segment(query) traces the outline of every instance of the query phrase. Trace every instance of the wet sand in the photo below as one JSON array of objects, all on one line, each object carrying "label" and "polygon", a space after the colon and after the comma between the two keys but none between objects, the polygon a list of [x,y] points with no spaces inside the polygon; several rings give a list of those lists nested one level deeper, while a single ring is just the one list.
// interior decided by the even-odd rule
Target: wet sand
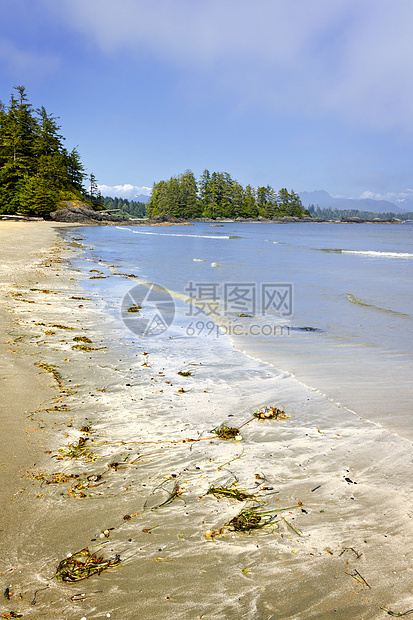
[{"label": "wet sand", "polygon": [[[399,613],[413,608],[412,444],[363,421],[262,364],[232,355],[224,357],[219,345],[203,357],[187,359],[185,367],[193,376],[178,378],[185,342],[172,342],[169,347],[138,341],[126,348],[99,301],[78,285],[84,275],[72,269],[67,260],[82,251],[81,226],[77,242],[67,243],[55,235],[61,225],[39,222],[0,222],[1,288],[0,304],[1,356],[0,567],[3,588],[13,593],[9,601],[2,596],[0,614],[18,610],[26,618],[98,618],[135,619],[194,618],[231,620],[340,619],[372,620],[386,617],[385,608]],[[275,515],[273,525],[252,533],[234,532],[227,526],[223,534],[207,539],[205,532],[222,528],[249,503],[206,495],[210,486],[234,483],[256,495],[261,510]],[[110,559],[120,555],[121,565],[77,583],[64,583],[53,578],[59,561],[85,547]],[[217,425],[240,426],[261,406],[281,403],[290,417],[279,421],[253,421],[242,428],[242,441],[222,441],[209,432]],[[84,455],[71,459],[81,436],[86,438]],[[63,484],[47,484],[56,472],[67,477]],[[177,483],[180,495],[162,507]],[[75,348],[78,344],[92,347],[88,350]],[[91,344],[73,339],[87,337]],[[98,263],[90,268],[104,271]]]},{"label": "wet sand", "polygon": [[37,408],[53,394],[52,383],[47,375],[33,365],[32,350],[24,341],[20,341],[17,333],[18,329],[12,315],[7,310],[10,306],[9,293],[12,289],[16,291],[22,286],[29,286],[35,281],[43,257],[48,256],[55,243],[56,225],[49,225],[45,223],[25,223],[24,222],[0,222],[0,272],[1,294],[0,321],[0,384],[1,388],[0,411],[0,470],[1,478],[0,495],[2,524],[0,528],[3,534],[8,528],[4,522],[10,512],[9,496],[16,491],[16,483],[25,467],[36,458],[36,449],[27,440],[28,415]]}]

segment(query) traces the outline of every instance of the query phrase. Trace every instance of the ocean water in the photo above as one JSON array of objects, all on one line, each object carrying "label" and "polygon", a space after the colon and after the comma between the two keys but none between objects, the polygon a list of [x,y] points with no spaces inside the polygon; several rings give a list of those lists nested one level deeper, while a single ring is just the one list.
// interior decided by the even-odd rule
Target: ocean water
[{"label": "ocean water", "polygon": [[[161,348],[174,358],[194,359],[211,351],[229,365],[234,350],[233,364],[242,372],[243,358],[251,365],[251,358],[293,377],[297,385],[316,392],[357,416],[403,437],[413,440],[413,425],[411,404],[413,369],[413,227],[408,225],[279,224],[235,223],[216,225],[197,223],[191,226],[123,227],[87,227],[63,232],[70,238],[81,237],[85,250],[76,265],[87,274],[83,286],[100,294],[121,339],[130,346],[137,342],[149,350]],[[100,270],[104,278],[89,279],[91,269]],[[137,314],[125,312],[133,304],[143,305]]]}]

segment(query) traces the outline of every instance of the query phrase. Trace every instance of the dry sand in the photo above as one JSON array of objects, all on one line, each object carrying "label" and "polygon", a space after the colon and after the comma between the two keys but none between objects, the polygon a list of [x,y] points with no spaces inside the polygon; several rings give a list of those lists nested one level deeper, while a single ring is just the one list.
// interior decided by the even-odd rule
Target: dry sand
[{"label": "dry sand", "polygon": [[[224,360],[219,345],[207,357],[187,361],[193,377],[177,379],[176,342],[169,349],[138,342],[126,349],[97,298],[82,291],[77,281],[84,276],[72,269],[66,259],[78,254],[82,244],[64,242],[55,233],[62,225],[46,223],[0,222],[1,432],[1,480],[0,563],[1,587],[13,593],[9,600],[1,598],[0,613],[19,612],[25,618],[85,618],[140,619],[268,620],[305,619],[373,620],[388,616],[382,607],[398,613],[413,609],[412,444],[359,419],[314,393],[292,383],[292,379],[254,362],[236,365],[238,352]],[[204,532],[221,528],[247,504],[206,495],[209,485],[229,483],[237,478],[239,487],[259,493],[265,510],[278,510],[274,526],[254,534],[231,532],[208,540]],[[77,583],[63,583],[53,578],[59,561],[87,546],[107,558],[121,557],[121,566]],[[209,431],[218,424],[239,425],[263,404],[274,405],[282,401],[290,417],[285,421],[252,422],[242,429],[243,441],[217,440]],[[67,451],[82,437],[88,437],[84,457],[70,459]],[[76,350],[74,338],[86,336],[93,341],[89,351]],[[176,481],[183,496],[160,508]],[[63,484],[47,484],[52,473],[75,476]]]}]

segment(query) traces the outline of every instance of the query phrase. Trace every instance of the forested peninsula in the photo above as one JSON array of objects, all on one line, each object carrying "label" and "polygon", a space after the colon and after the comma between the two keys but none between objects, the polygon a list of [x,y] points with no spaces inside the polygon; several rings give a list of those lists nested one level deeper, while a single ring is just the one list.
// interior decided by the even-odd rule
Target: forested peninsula
[{"label": "forested peninsula", "polygon": [[147,204],[147,215],[152,218],[163,215],[186,219],[209,218],[207,219],[225,218],[236,219],[240,218],[255,219],[260,217],[268,219],[290,216],[301,219],[304,215],[311,217],[310,211],[304,210],[298,194],[283,187],[277,192],[270,185],[254,188],[250,185],[244,187],[226,172],[211,172],[205,169],[198,183],[192,171],[188,170],[178,176],[173,176],[167,181],[154,182],[151,198]]}]

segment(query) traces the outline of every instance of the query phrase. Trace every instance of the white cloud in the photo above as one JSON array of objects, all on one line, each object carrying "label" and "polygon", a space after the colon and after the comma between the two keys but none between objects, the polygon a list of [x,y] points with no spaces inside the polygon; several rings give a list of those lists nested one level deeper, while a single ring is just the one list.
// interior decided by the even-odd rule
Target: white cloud
[{"label": "white cloud", "polygon": [[398,202],[402,202],[406,200],[413,200],[413,189],[408,188],[400,192],[388,192],[383,194],[366,191],[362,193],[359,197],[360,199],[364,199],[385,200],[396,203]]},{"label": "white cloud", "polygon": [[258,105],[275,114],[298,112],[309,117],[324,117],[331,114],[351,124],[384,130],[399,128],[413,131],[413,65],[411,61],[413,54],[413,3],[409,0],[310,0],[228,0],[123,0],[119,3],[112,0],[42,0],[45,5],[99,46],[102,52],[110,55],[124,51],[135,56],[139,62],[148,55],[178,68],[184,75],[189,69],[192,88],[209,94],[225,92],[234,96],[234,111]]},{"label": "white cloud", "polygon": [[102,184],[103,185],[98,185],[98,187],[103,196],[120,197],[118,198],[134,199],[140,195],[150,196],[152,189],[148,187],[142,186],[137,186],[129,184],[110,186]]}]

